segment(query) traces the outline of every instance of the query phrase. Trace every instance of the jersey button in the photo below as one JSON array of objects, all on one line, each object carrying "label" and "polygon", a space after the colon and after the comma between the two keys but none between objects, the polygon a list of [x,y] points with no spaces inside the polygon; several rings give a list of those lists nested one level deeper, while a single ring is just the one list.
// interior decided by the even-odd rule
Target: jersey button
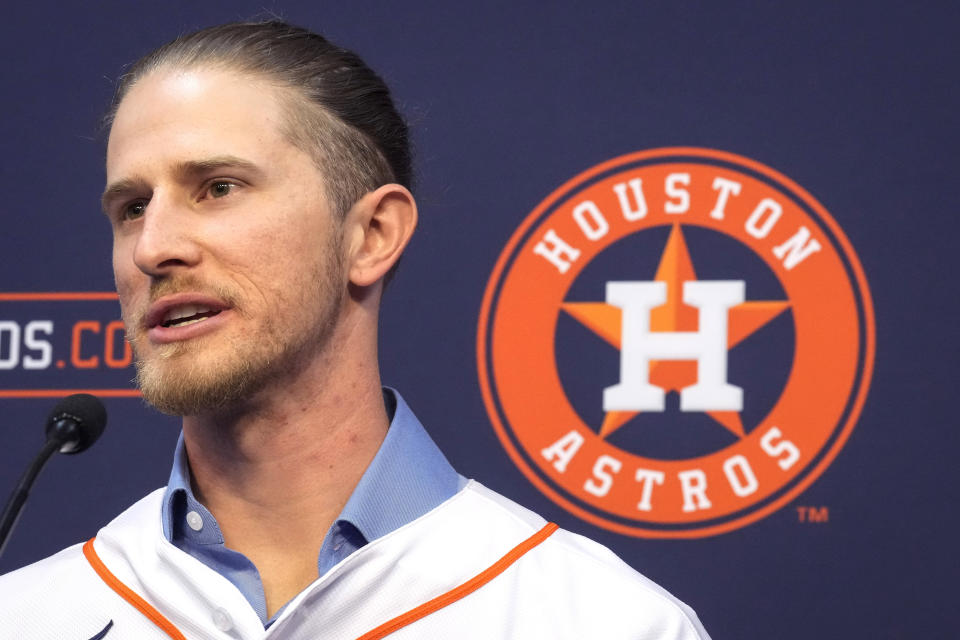
[{"label": "jersey button", "polygon": [[213,611],[213,622],[215,627],[219,630],[225,632],[233,628],[233,622],[228,612],[222,608],[218,608]]},{"label": "jersey button", "polygon": [[192,530],[196,531],[200,531],[203,527],[203,520],[199,513],[195,511],[189,511],[186,516],[186,521],[188,525]]}]

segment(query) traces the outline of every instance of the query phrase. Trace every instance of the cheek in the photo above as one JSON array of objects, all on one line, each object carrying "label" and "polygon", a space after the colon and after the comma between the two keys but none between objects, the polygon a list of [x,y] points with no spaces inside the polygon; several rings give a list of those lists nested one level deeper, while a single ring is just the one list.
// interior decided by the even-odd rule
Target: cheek
[{"label": "cheek", "polygon": [[232,261],[236,266],[252,272],[264,275],[281,276],[301,271],[310,271],[312,265],[321,259],[326,240],[321,230],[300,225],[270,225],[262,228],[246,229],[242,236],[238,235],[233,236],[230,249]]},{"label": "cheek", "polygon": [[125,253],[115,243],[112,258],[112,264],[115,286],[122,299],[129,286],[129,268],[127,264],[128,260]]},{"label": "cheek", "polygon": [[121,315],[124,322],[128,325],[136,324],[139,320],[138,315],[143,312],[139,310],[144,306],[137,300],[135,288],[128,283],[124,283],[118,279],[117,286]]},{"label": "cheek", "polygon": [[266,271],[286,271],[289,265],[301,264],[305,267],[320,258],[334,227],[321,188],[305,189],[301,186],[312,184],[317,178],[312,175],[300,175],[295,171],[283,184],[254,194],[237,209],[236,214],[217,222],[221,227],[217,236],[228,244],[232,257],[239,262],[248,262]]},{"label": "cheek", "polygon": [[[137,308],[137,295],[145,295],[137,290],[139,289],[146,290],[149,286],[149,280],[136,266],[133,262],[130,252],[126,250],[122,243],[115,242],[112,259],[115,285],[118,294],[122,312],[125,318]],[[145,287],[140,283],[146,283]]]}]

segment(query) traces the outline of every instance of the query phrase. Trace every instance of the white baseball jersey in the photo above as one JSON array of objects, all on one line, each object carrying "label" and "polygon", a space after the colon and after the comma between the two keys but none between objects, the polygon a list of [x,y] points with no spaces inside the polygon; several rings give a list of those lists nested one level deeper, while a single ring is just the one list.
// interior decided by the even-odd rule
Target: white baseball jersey
[{"label": "white baseball jersey", "polygon": [[0,578],[0,637],[27,640],[181,640],[273,639],[280,640],[476,640],[507,639],[538,640],[709,640],[693,611],[598,544],[548,523],[535,514],[471,480],[458,494],[419,518],[357,550],[301,592],[267,630],[241,593],[225,578],[168,542],[162,534],[160,505],[163,489],[148,495],[101,530],[94,539]]}]

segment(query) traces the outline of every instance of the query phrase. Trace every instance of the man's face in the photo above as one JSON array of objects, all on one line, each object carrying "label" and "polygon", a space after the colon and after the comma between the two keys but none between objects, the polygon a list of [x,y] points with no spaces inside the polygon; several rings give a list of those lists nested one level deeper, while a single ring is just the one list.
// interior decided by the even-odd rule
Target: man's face
[{"label": "man's face", "polygon": [[226,408],[292,376],[325,353],[347,289],[340,237],[342,230],[325,197],[323,177],[310,156],[287,141],[281,133],[284,115],[279,90],[259,78],[227,70],[201,69],[155,71],[138,82],[121,102],[109,137],[104,207],[114,228],[113,266],[124,319],[137,361],[138,381],[146,399],[163,411],[187,416]]}]

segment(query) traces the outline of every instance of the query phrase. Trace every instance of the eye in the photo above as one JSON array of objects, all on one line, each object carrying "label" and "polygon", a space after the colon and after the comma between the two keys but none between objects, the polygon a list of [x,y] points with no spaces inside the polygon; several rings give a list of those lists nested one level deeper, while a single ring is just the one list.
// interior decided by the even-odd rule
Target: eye
[{"label": "eye", "polygon": [[147,201],[141,200],[135,200],[123,206],[121,213],[123,221],[130,221],[138,219],[144,215],[147,204]]},{"label": "eye", "polygon": [[207,189],[206,194],[215,199],[224,197],[230,194],[237,186],[234,182],[223,180],[218,180],[211,183]]}]

